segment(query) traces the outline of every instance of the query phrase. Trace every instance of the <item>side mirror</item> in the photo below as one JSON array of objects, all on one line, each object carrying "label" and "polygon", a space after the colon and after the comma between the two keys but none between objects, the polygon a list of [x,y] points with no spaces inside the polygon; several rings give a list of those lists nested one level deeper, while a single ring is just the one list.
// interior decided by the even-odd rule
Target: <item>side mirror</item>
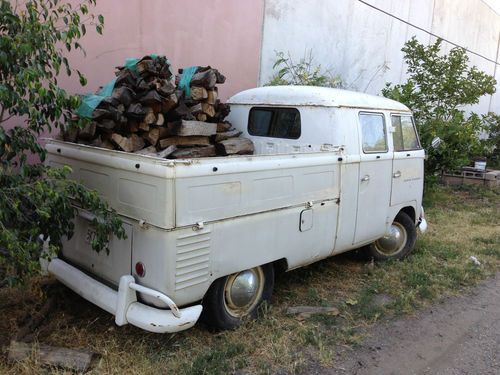
[{"label": "side mirror", "polygon": [[435,149],[439,147],[442,142],[442,139],[438,137],[437,137],[433,138],[433,139],[431,143],[432,149],[433,147]]}]

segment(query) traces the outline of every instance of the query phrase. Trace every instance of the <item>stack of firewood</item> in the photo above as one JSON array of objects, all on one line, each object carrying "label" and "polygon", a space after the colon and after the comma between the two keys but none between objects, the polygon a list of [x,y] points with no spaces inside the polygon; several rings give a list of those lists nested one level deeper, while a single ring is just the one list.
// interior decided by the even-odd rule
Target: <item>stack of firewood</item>
[{"label": "stack of firewood", "polygon": [[209,67],[198,67],[192,77],[188,89],[180,87],[183,70],[179,68],[179,73],[174,82],[168,59],[160,57],[154,58],[146,56],[135,65],[135,69],[118,67],[116,73],[117,78],[111,95],[104,98],[92,113],[92,120],[83,128],[70,130],[63,132],[63,139],[67,141],[81,143],[109,149],[117,150],[164,158],[192,158],[239,154],[252,154],[254,150],[253,142],[240,136],[241,132],[234,130],[229,122],[224,121],[230,110],[229,106],[218,99],[217,84],[225,83],[225,77],[216,69]]}]

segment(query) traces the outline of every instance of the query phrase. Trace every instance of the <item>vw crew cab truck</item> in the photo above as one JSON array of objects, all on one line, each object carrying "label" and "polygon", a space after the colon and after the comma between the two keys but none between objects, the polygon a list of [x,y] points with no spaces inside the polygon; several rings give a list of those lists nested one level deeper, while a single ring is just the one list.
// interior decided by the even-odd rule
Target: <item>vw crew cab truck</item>
[{"label": "vw crew cab truck", "polygon": [[424,231],[426,226],[422,208],[424,150],[420,144],[410,110],[402,104],[382,97],[329,88],[289,86],[254,88],[230,97],[231,113],[228,120],[255,144],[255,155],[169,160],[52,140],[47,146],[50,166],[70,165],[73,177],[100,193],[121,216],[127,236],[124,240],[110,238],[109,253],[92,251],[88,240],[92,237],[91,214],[82,210],[76,219],[74,236],[64,243],[61,255],[49,263],[49,272],[75,292],[114,315],[117,325],[131,324],[153,332],[174,332],[193,327],[203,310],[207,322],[219,328],[234,328],[246,316],[255,316],[259,303],[271,297],[276,267],[291,270],[343,252],[363,246],[377,260],[402,258],[414,248],[417,227]]}]

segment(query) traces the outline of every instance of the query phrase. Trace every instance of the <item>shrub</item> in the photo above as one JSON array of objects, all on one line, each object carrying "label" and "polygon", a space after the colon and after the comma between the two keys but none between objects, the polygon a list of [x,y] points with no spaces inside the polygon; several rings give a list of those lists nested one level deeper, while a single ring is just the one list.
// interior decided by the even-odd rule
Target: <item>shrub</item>
[{"label": "shrub", "polygon": [[[63,237],[72,235],[73,227],[72,220],[77,213],[76,205],[97,215],[93,222],[97,234],[91,245],[96,250],[106,249],[109,234],[113,233],[122,239],[125,235],[120,219],[99,197],[96,192],[89,191],[78,183],[67,179],[69,168],[52,168],[42,164],[46,156],[46,150],[38,141],[38,136],[55,128],[62,128],[71,124],[72,111],[80,104],[78,96],[70,95],[58,86],[57,77],[63,71],[70,76],[74,72],[64,54],[74,49],[83,49],[78,40],[86,33],[86,24],[94,26],[98,33],[102,33],[103,17],[89,14],[89,8],[95,5],[95,0],[84,0],[78,3],[54,0],[32,0],[24,2],[15,2],[0,0],[0,272],[0,284],[21,280],[39,270],[38,260],[42,253],[42,240],[50,238],[49,256],[59,251]],[[27,157],[31,154],[37,155],[41,162],[30,164]],[[86,84],[86,78],[76,70],[82,85]],[[7,128],[7,120],[14,123]]]},{"label": "shrub", "polygon": [[339,88],[343,86],[342,80],[338,75],[334,75],[327,71],[323,71],[321,65],[315,65],[311,49],[308,54],[301,58],[298,62],[294,61],[289,52],[286,56],[284,52],[279,52],[275,51],[276,55],[276,60],[273,66],[273,69],[279,69],[266,84],[266,86],[289,85],[296,85],[315,86]]},{"label": "shrub", "polygon": [[[469,114],[465,111],[464,106],[478,103],[483,95],[495,93],[496,81],[493,77],[479,70],[474,66],[469,66],[469,59],[466,52],[463,48],[452,48],[448,54],[441,53],[441,40],[437,40],[434,44],[427,46],[419,43],[415,37],[405,43],[403,50],[407,66],[408,80],[404,84],[393,85],[388,82],[382,92],[384,96],[404,103],[413,111],[423,146],[428,151],[428,159],[426,163],[426,172],[433,175],[440,171],[456,169],[469,163],[473,157],[485,153],[484,144],[479,138],[486,125],[481,117],[473,113]],[[438,135],[444,142],[437,150],[430,147],[431,140]]]}]

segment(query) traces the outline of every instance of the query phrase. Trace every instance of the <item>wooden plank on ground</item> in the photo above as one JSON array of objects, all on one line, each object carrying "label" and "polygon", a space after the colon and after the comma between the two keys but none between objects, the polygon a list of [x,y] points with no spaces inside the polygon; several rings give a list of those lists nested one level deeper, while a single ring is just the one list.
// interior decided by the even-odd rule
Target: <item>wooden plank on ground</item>
[{"label": "wooden plank on ground", "polygon": [[9,349],[8,360],[12,362],[20,361],[35,355],[38,361],[45,365],[61,367],[67,369],[73,370],[80,373],[84,373],[89,369],[94,353],[87,350],[80,350],[58,347],[54,347],[46,345],[33,345],[15,341],[11,341]]}]

